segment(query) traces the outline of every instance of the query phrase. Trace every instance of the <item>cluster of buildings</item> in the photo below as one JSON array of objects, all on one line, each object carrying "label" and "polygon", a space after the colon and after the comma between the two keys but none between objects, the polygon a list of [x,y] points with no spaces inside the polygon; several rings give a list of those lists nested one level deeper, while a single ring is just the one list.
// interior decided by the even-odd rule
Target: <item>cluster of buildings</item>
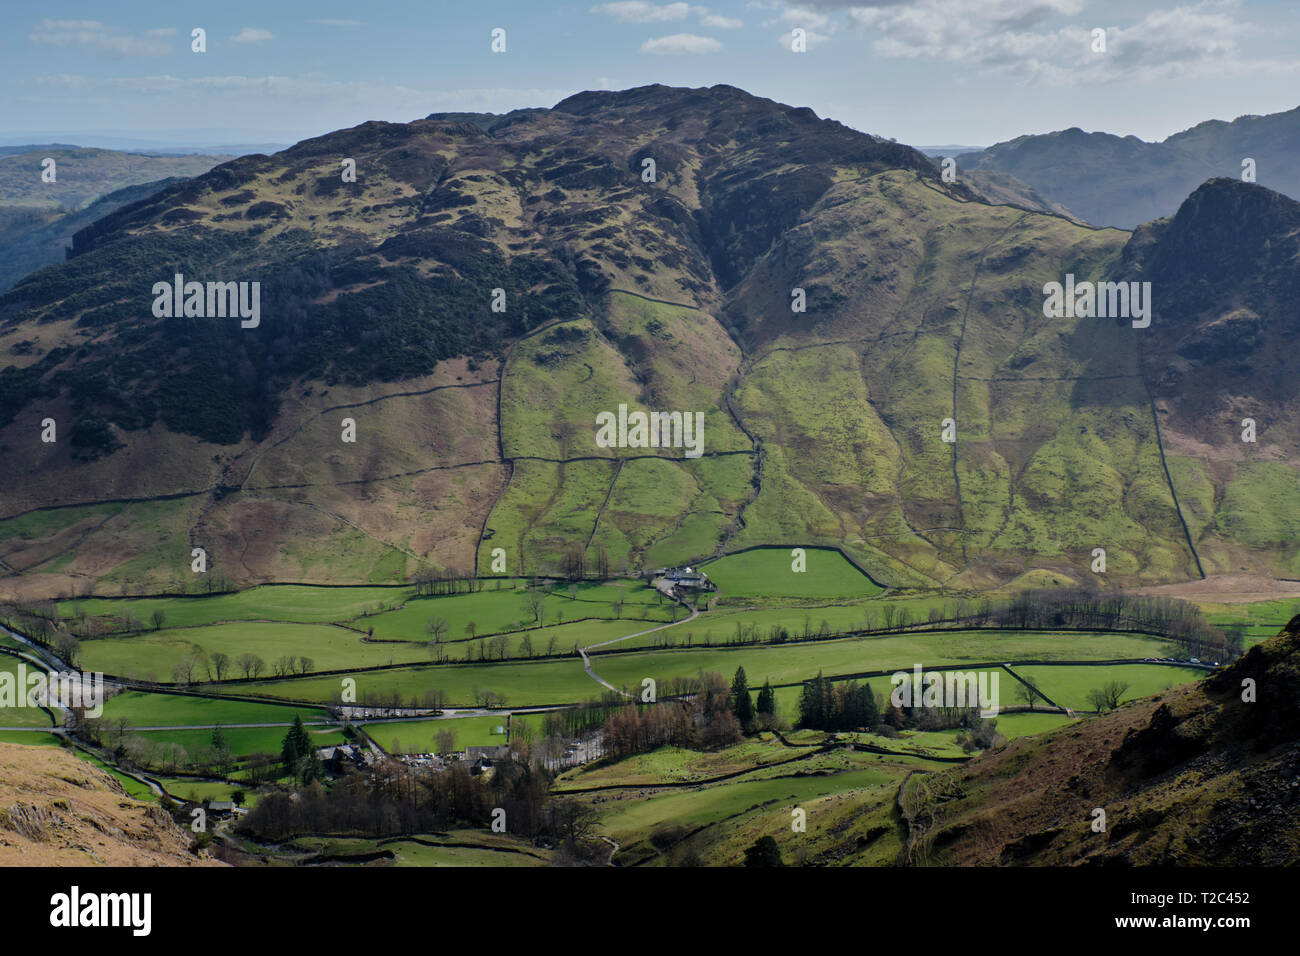
[{"label": "cluster of buildings", "polygon": [[646,573],[655,587],[672,598],[680,600],[689,594],[713,592],[717,590],[716,585],[701,571],[688,566],[654,569]]},{"label": "cluster of buildings", "polygon": [[395,755],[394,758],[409,766],[439,771],[454,763],[466,765],[472,774],[477,775],[492,767],[496,761],[503,760],[509,756],[509,747],[505,745],[491,745],[489,746],[467,746],[464,751],[441,756],[432,753]]}]

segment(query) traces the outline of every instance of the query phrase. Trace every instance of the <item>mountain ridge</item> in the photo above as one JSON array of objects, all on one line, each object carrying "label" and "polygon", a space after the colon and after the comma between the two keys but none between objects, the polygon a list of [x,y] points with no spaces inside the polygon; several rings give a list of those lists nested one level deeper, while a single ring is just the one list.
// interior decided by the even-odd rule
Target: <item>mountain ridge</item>
[{"label": "mountain ridge", "polygon": [[[549,110],[517,111],[487,123],[459,114],[401,124],[371,122],[304,141],[276,155],[241,157],[120,209],[77,233],[69,261],[27,277],[0,299],[0,442],[16,463],[0,526],[5,589],[184,587],[190,548],[203,545],[225,581],[395,581],[425,567],[472,572],[504,545],[512,570],[553,573],[579,552],[626,572],[786,541],[842,546],[879,581],[975,588],[1030,585],[1045,573],[1088,582],[1092,547],[1106,546],[1114,582],[1157,583],[1196,577],[1201,537],[1210,536],[1208,572],[1258,553],[1279,572],[1296,559],[1281,543],[1257,539],[1258,515],[1214,510],[1233,501],[1233,474],[1211,475],[1219,491],[1202,495],[1196,454],[1175,453],[1167,472],[1147,382],[1177,356],[1178,315],[1158,303],[1150,340],[1124,323],[1043,319],[1042,285],[1065,275],[1177,282],[1164,251],[1184,229],[1157,225],[1134,236],[1008,205],[990,205],[918,151],[732,88],[652,88],[575,94]],[[701,411],[708,422],[705,455],[693,462],[674,449],[599,449],[593,441],[595,414],[620,406]],[[245,330],[232,320],[153,319],[151,287],[179,272],[188,280],[261,282],[262,325]],[[1263,305],[1250,284],[1198,299],[1207,311]],[[1250,393],[1249,379],[1225,365],[1207,406]],[[1180,442],[1227,443],[1174,417],[1160,424]],[[355,409],[359,443],[340,442],[341,409]],[[1288,287],[1290,259],[1271,261],[1268,289]],[[68,442],[39,443],[42,419],[54,416]],[[1269,424],[1275,449],[1294,447],[1291,425]],[[946,418],[957,420],[956,445],[940,439]],[[133,500],[106,517],[93,502]],[[15,516],[62,504],[39,523]],[[340,175],[346,158],[356,160],[356,183]]]},{"label": "mountain ridge", "polygon": [[1172,215],[1184,199],[1206,180],[1217,177],[1241,178],[1245,158],[1255,159],[1258,181],[1293,199],[1300,199],[1300,177],[1290,159],[1300,144],[1300,111],[1300,107],[1276,114],[1241,116],[1231,121],[1208,120],[1156,142],[1100,131],[1086,132],[1077,126],[1042,134],[1027,134],[957,157],[962,168],[1007,173],[1092,223],[1130,229],[1142,223]]}]

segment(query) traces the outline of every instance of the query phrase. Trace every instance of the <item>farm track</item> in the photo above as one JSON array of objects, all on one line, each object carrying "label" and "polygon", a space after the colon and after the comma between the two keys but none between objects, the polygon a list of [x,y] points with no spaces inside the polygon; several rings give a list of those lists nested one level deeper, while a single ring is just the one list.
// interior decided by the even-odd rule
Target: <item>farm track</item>
[{"label": "farm track", "polygon": [[631,695],[610,684],[594,672],[587,652],[598,648],[604,647],[671,627],[688,623],[696,618],[700,613],[697,608],[691,608],[692,613],[681,621],[671,622],[617,638],[579,648],[579,653],[583,661],[585,671],[593,680],[612,691],[630,699]]}]

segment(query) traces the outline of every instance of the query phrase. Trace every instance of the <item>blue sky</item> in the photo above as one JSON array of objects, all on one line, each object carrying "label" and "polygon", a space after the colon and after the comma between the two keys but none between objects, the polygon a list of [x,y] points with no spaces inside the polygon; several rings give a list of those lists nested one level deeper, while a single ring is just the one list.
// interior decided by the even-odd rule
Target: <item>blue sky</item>
[{"label": "blue sky", "polygon": [[[6,3],[0,10],[0,138],[13,143],[31,134],[112,135],[191,144],[287,142],[372,119],[405,121],[438,111],[548,106],[579,89],[618,89],[655,82],[692,87],[728,83],[913,145],[990,143],[1017,135],[1077,126],[1156,140],[1205,119],[1286,110],[1300,104],[1300,11],[1285,2],[1114,2],[1110,0],[885,0],[872,4],[828,0],[685,3],[638,0],[598,3],[484,0],[385,2],[229,0],[202,2]],[[788,32],[796,26],[807,32],[808,52],[791,53]],[[190,31],[206,29],[207,53],[190,52]],[[1090,50],[1092,29],[1107,29],[1107,53]],[[490,52],[492,28],[506,29],[506,53]]]}]

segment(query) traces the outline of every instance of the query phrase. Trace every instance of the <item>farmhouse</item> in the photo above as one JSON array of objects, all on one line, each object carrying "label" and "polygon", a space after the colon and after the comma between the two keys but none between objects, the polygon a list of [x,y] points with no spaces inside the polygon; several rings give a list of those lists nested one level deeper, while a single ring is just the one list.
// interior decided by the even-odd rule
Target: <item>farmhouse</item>
[{"label": "farmhouse", "polygon": [[231,801],[206,800],[205,803],[206,811],[209,817],[216,819],[226,819],[232,816],[235,812],[235,804]]},{"label": "farmhouse", "polygon": [[327,771],[334,774],[341,774],[347,769],[351,768],[362,769],[370,762],[366,759],[369,751],[364,751],[350,744],[320,748],[318,754]]},{"label": "farmhouse", "polygon": [[711,591],[716,590],[716,586],[703,572],[688,567],[665,568],[661,573],[662,577],[669,582],[681,588],[705,591]]}]

